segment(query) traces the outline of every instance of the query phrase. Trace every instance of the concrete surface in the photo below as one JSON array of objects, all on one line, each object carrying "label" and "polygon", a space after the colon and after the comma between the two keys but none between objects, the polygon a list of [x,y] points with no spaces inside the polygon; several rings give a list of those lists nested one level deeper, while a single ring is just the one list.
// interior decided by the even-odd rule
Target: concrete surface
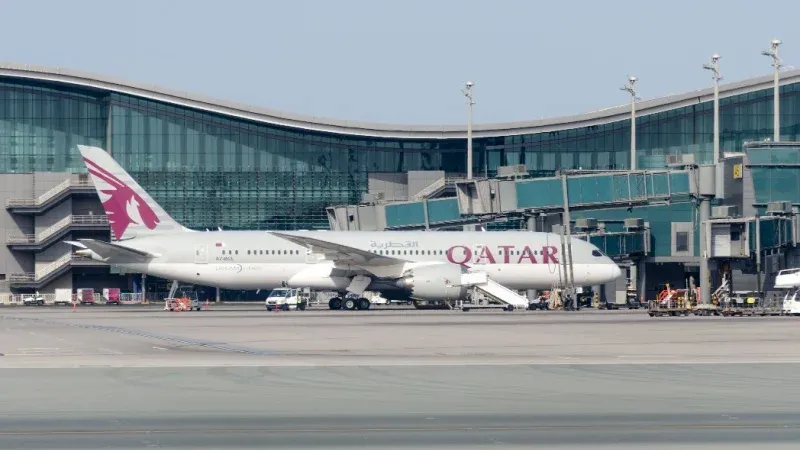
[{"label": "concrete surface", "polygon": [[71,310],[33,309],[0,310],[0,383],[7,388],[0,391],[0,448],[354,448],[578,448],[795,448],[800,436],[800,419],[795,400],[800,392],[800,321],[790,318],[650,318],[641,313],[443,312],[284,312],[222,310],[177,313],[87,308]]}]

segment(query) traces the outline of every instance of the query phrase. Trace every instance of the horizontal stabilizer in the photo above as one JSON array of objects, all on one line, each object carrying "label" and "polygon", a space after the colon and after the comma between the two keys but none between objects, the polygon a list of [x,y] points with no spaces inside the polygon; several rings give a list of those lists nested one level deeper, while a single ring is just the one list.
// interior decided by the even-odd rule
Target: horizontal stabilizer
[{"label": "horizontal stabilizer", "polygon": [[139,260],[157,257],[158,255],[136,249],[113,243],[100,241],[92,239],[79,239],[79,244],[92,251],[105,260]]},{"label": "horizontal stabilizer", "polygon": [[75,247],[83,249],[87,249],[87,247],[83,244],[79,242],[75,241],[64,241],[66,244],[71,245]]}]

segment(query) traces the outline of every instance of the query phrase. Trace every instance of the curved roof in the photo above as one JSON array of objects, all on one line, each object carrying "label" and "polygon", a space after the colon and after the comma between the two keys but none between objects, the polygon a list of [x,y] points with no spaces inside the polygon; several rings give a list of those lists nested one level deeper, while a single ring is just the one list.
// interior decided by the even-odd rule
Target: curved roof
[{"label": "curved roof", "polygon": [[[54,68],[12,63],[0,65],[0,77],[37,80],[116,92],[235,117],[281,126],[315,131],[348,135],[390,138],[419,139],[466,138],[466,125],[411,125],[372,123],[305,116],[241,104],[124,80],[117,78],[80,72],[61,68]],[[627,104],[583,114],[531,121],[485,124],[474,124],[473,137],[495,137],[556,131],[615,122],[629,117],[630,109]],[[713,88],[700,90],[637,102],[637,117],[713,100]],[[720,86],[720,96],[724,97],[771,88],[774,76],[769,75],[727,84]],[[790,84],[800,81],[800,68],[781,73],[781,84]]]}]

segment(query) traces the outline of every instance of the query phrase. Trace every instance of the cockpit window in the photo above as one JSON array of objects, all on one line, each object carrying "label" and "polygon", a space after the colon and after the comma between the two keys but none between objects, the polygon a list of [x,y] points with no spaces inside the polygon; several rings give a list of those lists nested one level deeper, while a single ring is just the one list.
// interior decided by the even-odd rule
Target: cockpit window
[{"label": "cockpit window", "polygon": [[601,257],[606,256],[603,253],[598,250],[593,250],[592,253],[593,256],[597,257]]}]

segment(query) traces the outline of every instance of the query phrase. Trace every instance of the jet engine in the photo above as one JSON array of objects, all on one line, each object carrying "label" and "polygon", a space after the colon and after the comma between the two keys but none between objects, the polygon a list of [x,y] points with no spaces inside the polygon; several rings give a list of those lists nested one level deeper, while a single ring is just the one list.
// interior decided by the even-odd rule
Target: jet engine
[{"label": "jet engine", "polygon": [[411,297],[415,299],[429,301],[437,301],[454,300],[465,297],[467,292],[467,287],[461,285],[461,276],[465,271],[461,266],[446,264],[441,265],[423,266],[409,270],[398,282],[398,286],[406,289],[411,292]]}]

